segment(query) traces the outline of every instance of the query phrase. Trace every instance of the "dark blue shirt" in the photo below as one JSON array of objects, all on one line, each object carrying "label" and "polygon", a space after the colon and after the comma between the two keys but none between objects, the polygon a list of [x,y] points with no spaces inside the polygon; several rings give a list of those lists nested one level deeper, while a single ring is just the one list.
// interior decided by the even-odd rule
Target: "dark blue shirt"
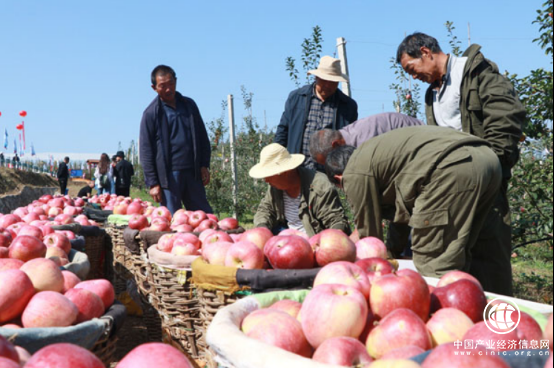
[{"label": "dark blue shirt", "polygon": [[164,103],[163,104],[164,110],[166,114],[168,122],[170,135],[170,155],[171,170],[175,171],[194,168],[193,145],[190,122],[187,118],[188,115],[185,106],[176,99],[176,110]]}]

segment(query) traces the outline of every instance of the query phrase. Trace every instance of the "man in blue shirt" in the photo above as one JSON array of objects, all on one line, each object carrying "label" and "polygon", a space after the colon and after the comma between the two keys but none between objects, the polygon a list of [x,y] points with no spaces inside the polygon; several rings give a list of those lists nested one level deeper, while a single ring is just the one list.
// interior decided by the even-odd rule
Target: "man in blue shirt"
[{"label": "man in blue shirt", "polygon": [[212,209],[207,200],[204,186],[208,184],[210,180],[209,166],[211,155],[211,147],[205,126],[197,106],[193,100],[180,94],[176,89],[176,75],[173,69],[164,65],[159,65],[151,73],[152,88],[158,95],[146,109],[143,114],[140,130],[140,142],[139,146],[141,163],[143,167],[146,185],[150,188],[150,194],[154,201],[158,202],[165,206],[173,213],[184,206],[188,210],[202,210],[208,213],[213,213]]}]

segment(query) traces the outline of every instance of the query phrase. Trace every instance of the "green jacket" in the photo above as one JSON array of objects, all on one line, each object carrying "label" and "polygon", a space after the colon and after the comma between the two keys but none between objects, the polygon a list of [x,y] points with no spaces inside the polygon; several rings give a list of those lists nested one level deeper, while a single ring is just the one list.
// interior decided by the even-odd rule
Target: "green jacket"
[{"label": "green jacket", "polygon": [[[486,141],[468,134],[439,127],[421,126],[398,129],[373,138],[364,143],[353,153],[343,173],[342,184],[353,212],[360,238],[371,236],[383,239],[382,219],[387,219],[397,223],[408,224],[413,227],[423,227],[424,225],[413,223],[423,219],[412,215],[415,202],[423,187],[428,181],[433,171],[466,159],[471,159],[468,152],[459,148],[466,145],[481,145],[490,146]],[[439,223],[444,220],[440,218],[444,213],[438,212],[427,216],[433,223]],[[456,150],[456,154],[451,154]]]},{"label": "green jacket", "polygon": [[[312,236],[326,229],[339,229],[350,235],[351,230],[337,191],[324,174],[300,167],[298,169],[301,182],[301,202],[299,208],[299,216],[308,235]],[[255,227],[264,227],[272,229],[279,225],[284,226],[287,224],[284,209],[283,191],[278,190],[270,186],[267,193],[261,202],[254,218],[254,223]]]},{"label": "green jacket", "polygon": [[[498,156],[502,165],[504,177],[511,177],[510,170],[517,162],[519,158],[519,150],[518,146],[526,116],[526,110],[519,99],[511,82],[504,76],[500,74],[497,65],[484,57],[480,51],[481,46],[473,44],[465,52],[463,56],[468,58],[464,70],[460,93],[460,107],[463,131],[484,139],[490,143],[494,151]],[[425,98],[427,125],[437,125],[433,110],[433,84],[427,90]]]}]

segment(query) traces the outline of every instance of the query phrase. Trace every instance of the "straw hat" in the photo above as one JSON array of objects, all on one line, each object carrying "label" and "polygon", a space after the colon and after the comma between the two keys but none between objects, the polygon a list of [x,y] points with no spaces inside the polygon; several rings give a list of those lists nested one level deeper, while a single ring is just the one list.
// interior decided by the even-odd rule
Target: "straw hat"
[{"label": "straw hat", "polygon": [[340,60],[333,58],[329,56],[323,56],[320,60],[320,62],[317,69],[308,71],[308,73],[327,81],[338,82],[348,82],[348,77],[342,73],[341,69]]},{"label": "straw hat", "polygon": [[290,154],[286,148],[276,143],[272,143],[262,149],[260,156],[260,162],[250,169],[249,174],[252,178],[260,179],[273,176],[296,168],[302,164],[305,158],[304,154]]}]

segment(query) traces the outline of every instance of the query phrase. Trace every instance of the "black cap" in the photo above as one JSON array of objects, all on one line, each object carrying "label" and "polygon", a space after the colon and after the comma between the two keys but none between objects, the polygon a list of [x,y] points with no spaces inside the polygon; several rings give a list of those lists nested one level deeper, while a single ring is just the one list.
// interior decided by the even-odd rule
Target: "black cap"
[{"label": "black cap", "polygon": [[125,156],[123,151],[119,151],[116,153],[116,157],[119,157],[124,158]]}]

